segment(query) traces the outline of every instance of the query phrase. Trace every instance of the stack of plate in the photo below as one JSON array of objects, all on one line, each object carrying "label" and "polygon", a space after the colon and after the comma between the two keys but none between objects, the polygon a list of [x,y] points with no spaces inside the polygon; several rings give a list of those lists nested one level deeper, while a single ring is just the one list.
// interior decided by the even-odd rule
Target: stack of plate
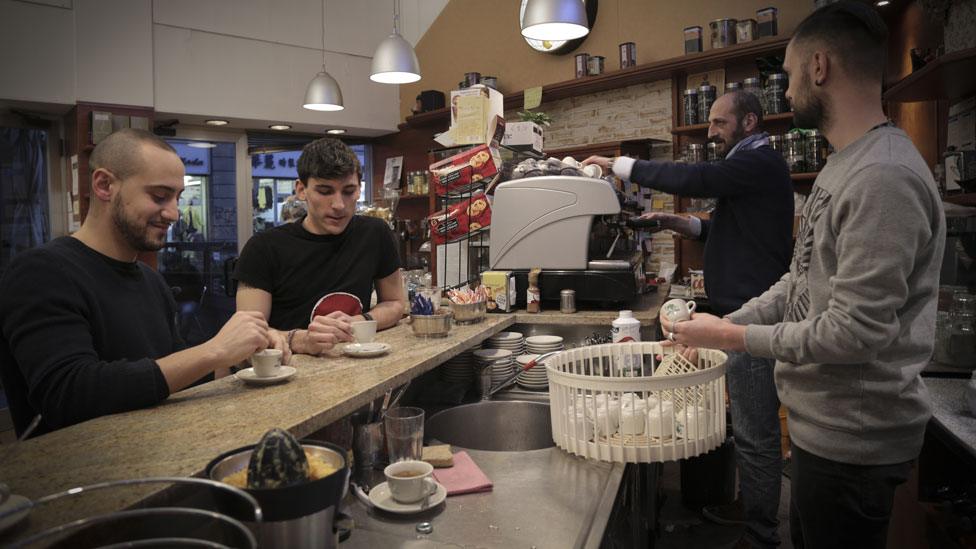
[{"label": "stack of plate", "polygon": [[446,361],[441,368],[441,378],[445,381],[452,383],[463,383],[467,384],[473,382],[475,378],[475,374],[473,358],[473,350],[468,350]]},{"label": "stack of plate", "polygon": [[[523,388],[533,390],[544,390],[548,388],[548,379],[546,370],[544,364],[538,364],[530,370],[520,373],[516,380],[517,384]],[[516,361],[519,368],[523,368],[527,364],[538,357],[538,354],[525,354],[517,357]]]},{"label": "stack of plate", "polygon": [[536,336],[531,336],[525,339],[526,347],[526,353],[531,354],[543,354],[563,350],[563,338],[558,336],[548,335],[538,335]]},{"label": "stack of plate", "polygon": [[509,378],[514,372],[515,367],[514,354],[510,351],[503,349],[494,349],[488,348],[479,350],[473,352],[473,358],[478,368],[486,366],[491,368],[491,378],[493,386]]},{"label": "stack of plate", "polygon": [[515,357],[525,353],[525,341],[522,334],[517,332],[500,332],[485,341],[484,348],[491,348],[509,350]]}]

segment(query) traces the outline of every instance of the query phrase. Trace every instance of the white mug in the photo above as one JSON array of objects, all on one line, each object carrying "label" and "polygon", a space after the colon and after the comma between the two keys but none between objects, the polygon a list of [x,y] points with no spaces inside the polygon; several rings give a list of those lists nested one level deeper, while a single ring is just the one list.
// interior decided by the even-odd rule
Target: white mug
[{"label": "white mug", "polygon": [[363,344],[372,342],[374,340],[377,330],[377,322],[374,320],[365,320],[363,321],[356,321],[351,323],[351,328],[356,342]]},{"label": "white mug", "polygon": [[692,314],[696,309],[696,303],[693,301],[687,301],[675,298],[666,302],[662,306],[661,311],[670,322],[675,322],[689,320]]},{"label": "white mug", "polygon": [[416,502],[429,495],[433,495],[437,489],[437,485],[432,478],[433,466],[426,462],[414,460],[398,461],[387,466],[384,471],[391,494],[394,500],[403,503],[411,503]]},{"label": "white mug", "polygon": [[256,376],[261,377],[270,377],[275,375],[279,366],[281,365],[282,357],[282,351],[278,349],[269,348],[258,352],[251,356],[251,361],[252,367]]}]

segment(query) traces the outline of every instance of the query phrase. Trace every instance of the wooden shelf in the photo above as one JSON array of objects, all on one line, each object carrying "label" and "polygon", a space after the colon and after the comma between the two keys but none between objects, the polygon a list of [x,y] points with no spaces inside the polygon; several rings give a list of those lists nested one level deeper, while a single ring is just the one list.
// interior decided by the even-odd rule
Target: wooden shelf
[{"label": "wooden shelf", "polygon": [[908,102],[942,100],[954,101],[976,93],[976,47],[947,54],[934,60],[893,85],[883,93],[883,100],[891,102]]},{"label": "wooden shelf", "polygon": [[795,183],[802,182],[807,182],[812,183],[816,178],[819,174],[819,172],[809,172],[805,173],[791,173],[791,178]]},{"label": "wooden shelf", "polygon": [[[673,135],[680,134],[706,133],[710,124],[706,123],[693,125],[673,127],[671,132]],[[793,118],[793,112],[789,112],[785,113],[775,114],[764,116],[764,124],[771,124],[783,122],[785,121],[792,122]]]},{"label": "wooden shelf", "polygon": [[405,200],[426,199],[430,196],[426,194],[401,194],[399,198],[401,200]]},{"label": "wooden shelf", "polygon": [[964,194],[957,194],[944,197],[942,201],[965,206],[976,206],[976,193],[968,193]]},{"label": "wooden shelf", "polygon": [[[790,39],[789,37],[768,37],[739,45],[671,58],[625,69],[609,72],[596,76],[574,79],[543,86],[542,103],[546,102],[621,88],[637,84],[672,78],[679,74],[704,71],[725,67],[726,65],[784,51]],[[441,125],[446,128],[450,115],[450,108],[440,109],[407,117],[404,126],[416,128]],[[505,95],[503,107],[507,110],[521,108],[524,103],[523,91]]]}]

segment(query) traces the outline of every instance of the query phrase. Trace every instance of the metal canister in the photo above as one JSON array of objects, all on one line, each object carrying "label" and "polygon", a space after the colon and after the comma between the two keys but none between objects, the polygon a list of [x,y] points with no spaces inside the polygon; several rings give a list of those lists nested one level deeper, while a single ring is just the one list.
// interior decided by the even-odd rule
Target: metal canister
[{"label": "metal canister", "polygon": [[633,42],[626,42],[619,45],[620,68],[622,69],[636,66],[637,62],[636,55],[636,44]]},{"label": "metal canister", "polygon": [[701,52],[703,51],[702,40],[702,26],[692,26],[683,29],[685,50],[685,54]]},{"label": "metal canister", "polygon": [[758,37],[758,25],[755,19],[739,20],[736,25],[736,35],[737,43],[743,43],[751,41]]},{"label": "metal canister", "polygon": [[789,111],[789,105],[786,97],[786,93],[789,84],[787,75],[783,73],[775,73],[768,76],[765,92],[765,106],[766,114],[777,114],[784,113]]},{"label": "metal canister", "polygon": [[778,11],[775,7],[762,8],[764,9],[757,10],[756,15],[758,30],[758,38],[777,35],[778,33],[777,17]]},{"label": "metal canister", "polygon": [[812,172],[821,170],[825,165],[828,149],[827,141],[821,132],[814,129],[807,132],[805,147],[806,157],[806,170]]},{"label": "metal canister", "polygon": [[480,83],[481,75],[477,72],[467,72],[464,76],[465,87],[470,87]]},{"label": "metal canister", "polygon": [[569,289],[564,289],[560,291],[560,312],[566,314],[576,313],[575,296],[575,290]]},{"label": "metal canister", "polygon": [[730,46],[736,44],[736,28],[737,20],[733,19],[726,18],[715,20],[709,23],[711,39],[711,49],[718,49]]},{"label": "metal canister", "polygon": [[480,81],[481,83],[490,88],[497,90],[497,77],[493,76],[483,76]]},{"label": "metal canister", "polygon": [[757,98],[762,99],[762,88],[761,83],[758,77],[750,77],[744,79],[742,83],[742,90],[754,94]]},{"label": "metal canister", "polygon": [[709,84],[703,84],[698,88],[699,92],[698,97],[698,116],[701,123],[708,121],[711,107],[716,99],[716,87]]},{"label": "metal canister", "polygon": [[591,76],[596,76],[602,74],[604,70],[604,64],[605,58],[602,56],[591,56],[588,60],[588,69],[587,74]]},{"label": "metal canister", "polygon": [[706,146],[706,162],[714,162],[719,160],[718,143],[714,142],[709,142]]},{"label": "metal canister", "polygon": [[735,91],[740,91],[742,88],[742,83],[738,82],[727,82],[725,85],[725,93],[729,93]]},{"label": "metal canister", "polygon": [[785,152],[784,156],[791,173],[801,173],[806,171],[805,139],[802,133],[796,131],[785,134],[784,138],[784,148]]},{"label": "metal canister", "polygon": [[589,53],[580,53],[575,56],[575,78],[582,78],[587,75],[588,67]]},{"label": "metal canister", "polygon": [[690,88],[683,91],[683,119],[684,125],[694,125],[699,123],[698,112],[698,88]]},{"label": "metal canister", "polygon": [[685,153],[685,161],[688,163],[700,163],[706,160],[706,153],[704,145],[696,143],[691,143],[686,146]]},{"label": "metal canister", "polygon": [[782,135],[769,135],[769,143],[771,148],[776,151],[783,155],[784,151],[784,140]]}]

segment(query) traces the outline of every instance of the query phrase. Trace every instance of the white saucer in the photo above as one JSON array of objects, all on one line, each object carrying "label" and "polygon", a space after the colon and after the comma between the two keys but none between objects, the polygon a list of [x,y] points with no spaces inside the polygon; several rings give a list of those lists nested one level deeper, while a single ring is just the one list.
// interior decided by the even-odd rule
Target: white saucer
[{"label": "white saucer", "polygon": [[[12,515],[0,520],[0,533],[14,526],[23,520],[30,514],[31,508],[28,507]],[[29,502],[29,499],[21,495],[11,494],[7,500],[0,506],[0,514],[13,508]]]},{"label": "white saucer", "polygon": [[526,345],[532,346],[543,347],[562,344],[564,340],[561,336],[542,335],[532,336],[525,338]]},{"label": "white saucer", "polygon": [[[373,505],[380,509],[391,513],[402,514],[413,514],[422,511],[423,499],[413,503],[402,503],[394,500],[391,493],[387,482],[383,482],[370,490],[369,494],[369,498]],[[435,507],[444,501],[447,496],[447,491],[445,487],[435,481],[437,488],[436,492],[429,497],[428,505],[425,511]]]},{"label": "white saucer", "polygon": [[279,383],[291,377],[297,372],[296,368],[288,366],[280,366],[280,372],[274,376],[260,377],[255,374],[252,367],[236,372],[235,377],[245,382],[260,385],[265,385]]},{"label": "white saucer", "polygon": [[380,342],[371,342],[369,343],[352,343],[348,344],[343,348],[343,352],[349,356],[363,358],[374,357],[383,355],[389,352],[392,348],[389,344]]}]

